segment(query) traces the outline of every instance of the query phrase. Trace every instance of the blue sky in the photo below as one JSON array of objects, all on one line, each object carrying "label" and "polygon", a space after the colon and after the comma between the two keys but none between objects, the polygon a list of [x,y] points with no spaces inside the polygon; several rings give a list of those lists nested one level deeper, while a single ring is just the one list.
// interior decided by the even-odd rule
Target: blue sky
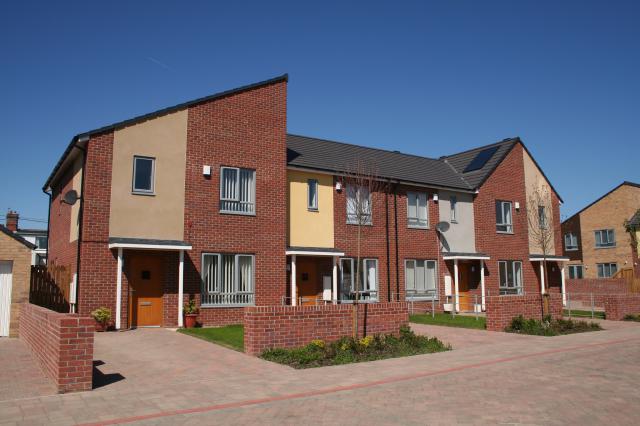
[{"label": "blue sky", "polygon": [[[47,198],[40,189],[58,158],[74,134],[180,102],[289,72],[288,132],[435,157],[520,135],[564,199],[563,216],[573,213],[624,180],[639,181],[640,80],[640,1],[458,1],[386,2],[241,2],[168,1],[42,2],[21,1],[5,3],[0,14],[0,215],[10,208],[18,210],[23,217],[47,218]],[[23,227],[45,225],[23,222]]]}]

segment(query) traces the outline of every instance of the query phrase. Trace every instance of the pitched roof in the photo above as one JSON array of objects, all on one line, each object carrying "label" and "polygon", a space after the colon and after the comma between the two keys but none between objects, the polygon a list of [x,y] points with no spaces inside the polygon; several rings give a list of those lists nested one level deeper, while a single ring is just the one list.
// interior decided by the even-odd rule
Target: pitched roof
[{"label": "pitched roof", "polygon": [[185,102],[132,118],[75,135],[50,174],[42,189],[46,191],[66,158],[71,152],[77,141],[80,139],[107,132],[161,116],[165,115],[193,106],[210,101],[226,97],[267,85],[288,81],[288,73],[283,75],[259,82],[216,93],[208,96]]},{"label": "pitched roof", "polygon": [[609,195],[625,185],[640,188],[640,184],[628,181],[624,181],[615,187],[586,206],[563,221],[563,223],[582,213],[583,212]]},{"label": "pitched roof", "polygon": [[417,156],[403,153],[372,148],[298,135],[287,134],[287,160],[289,166],[299,167],[332,172],[348,172],[349,165],[354,163],[356,159],[372,162],[377,169],[377,173],[382,177],[411,183],[426,184],[470,191],[474,189],[457,173],[447,164],[441,160]]},{"label": "pitched roof", "polygon": [[25,246],[33,251],[36,247],[37,246],[33,244],[28,241],[22,237],[16,234],[7,228],[3,225],[0,224],[0,232],[1,232],[7,235]]},{"label": "pitched roof", "polygon": [[629,221],[629,224],[633,227],[640,227],[640,208],[639,208]]}]

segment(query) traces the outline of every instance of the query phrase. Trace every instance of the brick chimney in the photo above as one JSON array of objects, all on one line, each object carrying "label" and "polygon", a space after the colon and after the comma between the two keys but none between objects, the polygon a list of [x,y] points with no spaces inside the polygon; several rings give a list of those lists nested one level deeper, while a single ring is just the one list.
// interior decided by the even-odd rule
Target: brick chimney
[{"label": "brick chimney", "polygon": [[5,224],[6,228],[7,228],[13,232],[16,232],[18,229],[18,225],[19,215],[16,211],[9,210],[6,215],[6,220]]}]

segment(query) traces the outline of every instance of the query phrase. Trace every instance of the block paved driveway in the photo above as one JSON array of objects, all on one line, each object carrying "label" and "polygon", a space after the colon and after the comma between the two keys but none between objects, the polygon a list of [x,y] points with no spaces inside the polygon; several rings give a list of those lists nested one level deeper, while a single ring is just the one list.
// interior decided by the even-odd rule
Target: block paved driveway
[{"label": "block paved driveway", "polygon": [[604,322],[607,331],[549,338],[421,325],[414,326],[418,332],[437,336],[455,345],[451,352],[308,370],[297,370],[267,362],[203,341],[164,329],[147,329],[118,333],[97,334],[96,355],[99,387],[91,392],[61,395],[4,397],[0,404],[0,424],[71,424],[75,423],[198,424],[450,424],[454,423],[475,424],[515,423],[526,424],[637,424],[640,413],[640,324]]}]

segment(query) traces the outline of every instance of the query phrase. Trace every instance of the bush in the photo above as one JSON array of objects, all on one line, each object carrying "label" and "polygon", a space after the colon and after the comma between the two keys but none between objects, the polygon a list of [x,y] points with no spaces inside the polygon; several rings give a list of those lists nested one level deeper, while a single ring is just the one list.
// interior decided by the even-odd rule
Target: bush
[{"label": "bush", "polygon": [[549,316],[545,316],[543,320],[531,319],[526,319],[521,315],[512,319],[511,324],[505,328],[505,332],[533,335],[548,336],[552,336],[602,330],[599,324],[593,322],[559,319],[553,319]]},{"label": "bush", "polygon": [[631,321],[640,322],[640,314],[628,314],[624,316],[623,320],[626,321]]},{"label": "bush", "polygon": [[389,358],[451,350],[450,346],[446,345],[436,338],[431,338],[417,335],[405,325],[400,330],[399,336],[389,335],[382,335],[366,336],[360,339],[345,337],[330,343],[319,340],[315,340],[303,347],[291,349],[278,348],[266,350],[261,354],[261,358],[297,368],[304,368],[360,362]]},{"label": "bush", "polygon": [[91,312],[91,316],[93,317],[96,322],[104,326],[106,326],[111,319],[111,312],[109,308],[103,307],[101,307]]}]

